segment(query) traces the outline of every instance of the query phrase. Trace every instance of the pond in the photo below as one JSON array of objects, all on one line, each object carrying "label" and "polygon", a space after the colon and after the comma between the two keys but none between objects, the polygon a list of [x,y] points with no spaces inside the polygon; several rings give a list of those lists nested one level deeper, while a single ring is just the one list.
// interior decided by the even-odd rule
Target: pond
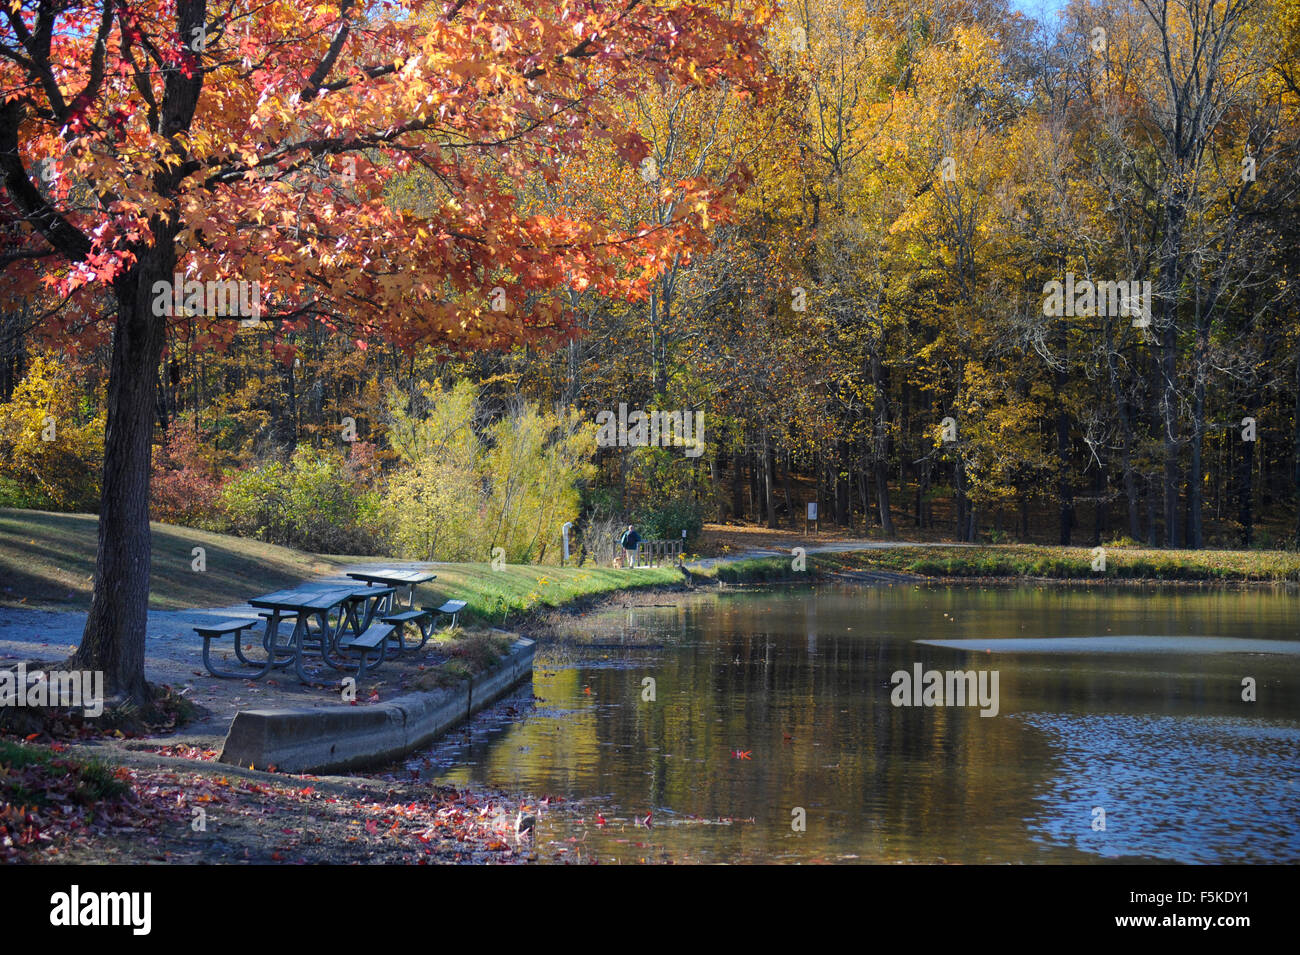
[{"label": "pond", "polygon": [[1047,586],[957,587],[897,584],[660,597],[663,604],[591,613],[573,620],[574,637],[592,645],[542,648],[532,683],[408,763],[433,781],[553,797],[539,816],[535,844],[540,860],[720,862],[758,861],[1023,863],[1125,861],[1300,862],[1300,647],[1294,590],[1106,590]]}]

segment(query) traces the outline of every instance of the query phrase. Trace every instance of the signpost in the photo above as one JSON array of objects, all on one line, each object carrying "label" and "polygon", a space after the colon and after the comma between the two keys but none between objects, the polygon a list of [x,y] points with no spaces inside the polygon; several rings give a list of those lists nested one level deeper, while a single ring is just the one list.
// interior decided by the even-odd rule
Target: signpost
[{"label": "signpost", "polygon": [[818,506],[816,502],[810,502],[807,504],[806,527],[806,531],[810,531],[815,535],[818,529]]}]

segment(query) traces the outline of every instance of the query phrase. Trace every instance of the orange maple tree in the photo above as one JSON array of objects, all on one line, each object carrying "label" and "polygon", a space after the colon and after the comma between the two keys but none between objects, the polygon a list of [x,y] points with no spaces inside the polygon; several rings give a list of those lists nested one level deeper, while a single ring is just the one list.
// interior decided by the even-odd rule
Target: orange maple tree
[{"label": "orange maple tree", "polygon": [[[672,258],[704,244],[709,224],[724,219],[736,181],[701,178],[661,182],[670,217],[618,229],[580,210],[522,200],[559,176],[565,162],[598,148],[636,166],[649,150],[618,104],[655,84],[719,87],[759,101],[769,88],[761,32],[771,15],[762,0],[542,0],[526,4],[505,0],[0,0],[0,295],[40,302],[40,332],[63,341],[112,341],[98,552],[93,600],[74,664],[105,671],[110,694],[145,700],[144,641],[149,585],[148,485],[157,374],[168,322],[198,315],[211,348],[229,342],[241,320],[261,320],[289,332],[312,320],[350,331],[361,347],[374,336],[407,347],[431,343],[456,351],[562,338],[570,332],[561,304],[566,287],[635,299]],[[255,288],[254,296],[225,295],[226,282]],[[226,306],[253,298],[253,314]]]}]

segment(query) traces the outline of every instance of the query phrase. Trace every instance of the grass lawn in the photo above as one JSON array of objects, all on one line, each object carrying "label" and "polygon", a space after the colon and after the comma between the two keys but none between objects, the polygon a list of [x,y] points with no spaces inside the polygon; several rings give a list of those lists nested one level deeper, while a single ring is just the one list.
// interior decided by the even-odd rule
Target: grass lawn
[{"label": "grass lawn", "polygon": [[559,607],[568,603],[620,591],[669,586],[682,583],[684,579],[680,571],[672,567],[630,570],[589,566],[579,568],[529,565],[509,565],[495,572],[488,563],[442,563],[431,568],[438,576],[436,581],[417,589],[417,605],[428,606],[437,598],[466,600],[469,619],[502,626],[521,613]]},{"label": "grass lawn", "polygon": [[[333,563],[294,549],[154,522],[150,606],[158,610],[224,606],[331,571]],[[0,509],[0,601],[6,604],[84,610],[88,608],[97,542],[97,516],[10,509]],[[205,548],[206,572],[192,570],[194,546]]]},{"label": "grass lawn", "polygon": [[[987,545],[958,547],[899,547],[893,549],[807,555],[807,568],[810,574],[852,571],[881,570],[939,577],[1098,579],[1225,581],[1300,581],[1300,551],[1172,550],[1106,546],[1104,571],[1093,571],[1093,548],[1034,545]],[[715,567],[714,573],[720,581],[733,581],[794,578],[790,558],[758,558]]]},{"label": "grass lawn", "polygon": [[[181,609],[225,606],[240,603],[253,596],[328,574],[347,564],[382,562],[383,558],[316,555],[277,545],[154,522],[150,606],[156,609]],[[437,564],[438,579],[417,592],[417,604],[425,605],[451,598],[467,600],[467,619],[501,626],[520,613],[551,607],[620,590],[669,585],[683,581],[681,573],[673,568],[627,570],[610,568],[510,565],[496,572],[486,563]],[[97,519],[94,515],[65,514],[0,508],[0,604],[85,610],[89,602],[96,547]],[[194,546],[205,548],[206,572],[192,570]]]}]

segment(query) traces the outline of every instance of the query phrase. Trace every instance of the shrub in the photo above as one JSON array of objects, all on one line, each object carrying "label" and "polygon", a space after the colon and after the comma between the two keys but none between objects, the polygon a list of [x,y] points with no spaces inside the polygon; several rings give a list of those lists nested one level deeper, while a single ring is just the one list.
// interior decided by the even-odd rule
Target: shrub
[{"label": "shrub", "polygon": [[427,386],[413,403],[398,391],[390,398],[390,442],[402,457],[403,466],[390,478],[383,505],[393,517],[388,536],[396,553],[424,560],[487,560],[494,548],[501,547],[510,563],[558,561],[561,526],[578,518],[580,486],[593,475],[594,425],[580,423],[574,415],[555,415],[521,402],[491,424],[483,424],[476,386],[463,381],[449,391]]},{"label": "shrub", "polygon": [[206,449],[202,447],[192,429],[178,422],[166,434],[163,444],[155,449],[151,482],[151,516],[155,520],[195,527],[219,529],[224,521],[221,492],[225,479],[219,474]]},{"label": "shrub", "polygon": [[694,498],[678,497],[658,507],[640,512],[635,522],[643,539],[681,540],[682,530],[686,530],[686,542],[689,547],[698,539],[702,531],[704,520],[704,509]]},{"label": "shrub", "polygon": [[98,509],[102,466],[105,418],[101,402],[88,398],[78,383],[77,370],[71,366],[43,356],[34,359],[24,380],[16,387],[10,400],[0,405],[0,490],[6,504],[61,511],[94,511]]},{"label": "shrub", "polygon": [[287,465],[275,461],[238,472],[221,491],[221,502],[236,533],[321,553],[375,553],[381,515],[379,495],[367,488],[346,457],[332,449],[318,451],[304,445],[296,450]]}]

